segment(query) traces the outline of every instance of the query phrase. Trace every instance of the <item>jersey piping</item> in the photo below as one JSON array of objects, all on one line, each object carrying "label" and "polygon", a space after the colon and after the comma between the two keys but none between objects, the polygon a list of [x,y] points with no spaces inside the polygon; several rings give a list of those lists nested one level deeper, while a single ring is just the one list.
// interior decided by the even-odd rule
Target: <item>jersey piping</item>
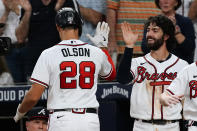
[{"label": "jersey piping", "polygon": [[82,46],[87,44],[89,43],[85,43],[81,44],[74,45],[68,44],[58,44],[56,45],[60,45],[73,46]]},{"label": "jersey piping", "polygon": [[49,86],[49,85],[43,82],[33,78],[30,78],[31,81],[39,84],[44,86],[48,88]]},{"label": "jersey piping", "polygon": [[[154,104],[155,100],[154,102],[155,98],[155,87],[158,83],[159,85],[158,81],[157,83],[155,79],[154,82],[155,84],[151,86],[153,86],[152,97],[152,114],[151,119],[154,119]],[[162,83],[162,94],[164,91],[164,83],[168,85],[170,85],[171,81],[165,81],[165,79],[161,82],[160,83],[161,85]],[[146,61],[154,68],[156,74],[157,74],[157,70],[154,64],[147,60],[145,56],[143,57],[145,60]],[[177,58],[177,60],[171,65],[167,67],[164,71],[164,73],[173,66],[179,61],[179,58]],[[163,119],[163,107],[161,104],[162,109],[161,107],[161,119]]]}]

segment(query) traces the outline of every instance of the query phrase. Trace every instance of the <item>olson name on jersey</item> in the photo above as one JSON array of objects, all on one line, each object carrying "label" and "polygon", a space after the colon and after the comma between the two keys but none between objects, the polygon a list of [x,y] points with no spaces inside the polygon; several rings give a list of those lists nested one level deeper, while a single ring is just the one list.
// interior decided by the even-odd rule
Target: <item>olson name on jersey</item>
[{"label": "olson name on jersey", "polygon": [[90,57],[90,49],[86,48],[65,48],[61,50],[64,57],[71,56],[83,56]]}]

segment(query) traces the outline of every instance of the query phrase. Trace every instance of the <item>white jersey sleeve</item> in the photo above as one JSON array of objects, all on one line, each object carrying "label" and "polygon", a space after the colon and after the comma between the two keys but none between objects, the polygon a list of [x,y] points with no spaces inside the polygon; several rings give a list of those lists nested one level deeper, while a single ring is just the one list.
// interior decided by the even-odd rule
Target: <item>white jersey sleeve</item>
[{"label": "white jersey sleeve", "polygon": [[50,86],[48,85],[49,83],[49,69],[50,69],[48,65],[49,65],[49,60],[48,62],[47,58],[45,54],[47,53],[44,53],[47,51],[42,52],[34,68],[34,71],[33,72],[30,80],[33,82],[40,84],[46,87]]},{"label": "white jersey sleeve", "polygon": [[180,95],[184,94],[185,91],[188,84],[188,71],[187,73],[188,66],[186,67],[178,73],[177,77],[173,80],[169,87],[166,89],[168,92],[168,93],[173,94]]},{"label": "white jersey sleeve", "polygon": [[184,98],[183,110],[183,114],[185,119],[188,120],[192,120],[197,121],[197,63],[193,63],[183,69],[178,75],[177,77],[166,90],[168,93],[178,95],[184,95],[185,99]]}]

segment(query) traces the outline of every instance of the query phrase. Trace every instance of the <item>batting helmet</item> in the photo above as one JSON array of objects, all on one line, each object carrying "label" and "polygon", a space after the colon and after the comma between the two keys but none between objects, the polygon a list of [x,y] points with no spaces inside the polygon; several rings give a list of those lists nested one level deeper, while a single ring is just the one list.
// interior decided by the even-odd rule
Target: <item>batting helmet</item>
[{"label": "batting helmet", "polygon": [[4,55],[8,53],[10,48],[11,43],[11,39],[8,37],[0,37],[0,55]]},{"label": "batting helmet", "polygon": [[78,14],[73,8],[67,7],[65,7],[61,9],[57,12],[56,18],[55,16],[55,21],[56,23],[59,27],[65,29],[63,28],[73,27],[74,29],[78,28],[79,30],[79,36],[81,36],[82,30],[83,21],[80,16],[80,14]]},{"label": "batting helmet", "polygon": [[[177,6],[174,7],[175,11],[176,10],[181,6],[182,2],[181,0],[177,0],[178,3]],[[157,6],[160,10],[159,1],[161,0],[155,0],[156,7]]]}]

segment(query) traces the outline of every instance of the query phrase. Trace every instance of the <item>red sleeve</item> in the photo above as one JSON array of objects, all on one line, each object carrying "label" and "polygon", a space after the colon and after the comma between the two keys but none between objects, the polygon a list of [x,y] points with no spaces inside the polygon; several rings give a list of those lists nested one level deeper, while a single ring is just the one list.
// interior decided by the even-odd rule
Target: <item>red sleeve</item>
[{"label": "red sleeve", "polygon": [[108,58],[109,63],[111,64],[112,68],[111,75],[110,73],[109,77],[105,78],[107,80],[111,81],[115,79],[116,75],[116,71],[115,66],[113,62],[111,57],[106,49],[102,49],[103,53],[104,52]]}]

